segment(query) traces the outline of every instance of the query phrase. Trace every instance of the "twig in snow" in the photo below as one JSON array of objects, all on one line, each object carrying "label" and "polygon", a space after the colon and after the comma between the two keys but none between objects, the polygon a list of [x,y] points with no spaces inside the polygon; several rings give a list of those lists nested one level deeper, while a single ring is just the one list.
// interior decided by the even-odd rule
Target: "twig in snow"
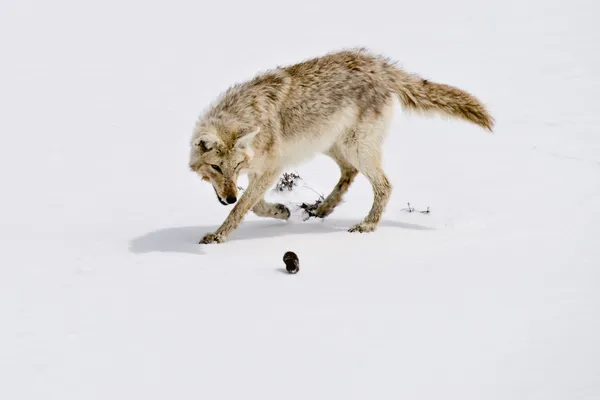
[{"label": "twig in snow", "polygon": [[430,214],[430,209],[428,206],[426,210],[417,210],[409,205],[411,204],[407,202],[408,208],[404,208],[399,211],[407,211],[410,213],[417,211],[422,214]]}]

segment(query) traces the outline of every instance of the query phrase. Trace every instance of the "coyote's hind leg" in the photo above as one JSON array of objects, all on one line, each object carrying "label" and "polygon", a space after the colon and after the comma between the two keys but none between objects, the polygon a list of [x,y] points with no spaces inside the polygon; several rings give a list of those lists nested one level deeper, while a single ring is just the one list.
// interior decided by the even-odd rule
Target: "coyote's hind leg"
[{"label": "coyote's hind leg", "polygon": [[346,160],[354,166],[361,174],[365,175],[371,184],[374,197],[371,209],[362,222],[350,228],[349,232],[371,232],[375,230],[387,205],[393,187],[382,169],[382,146],[388,127],[392,109],[389,105],[377,113],[363,116],[363,120],[356,126],[352,136],[349,136],[340,149]]},{"label": "coyote's hind leg", "polygon": [[323,218],[331,214],[341,201],[344,195],[348,190],[358,172],[344,157],[337,145],[334,145],[326,154],[334,160],[338,165],[340,169],[341,175],[337,183],[331,192],[311,215],[316,217]]}]

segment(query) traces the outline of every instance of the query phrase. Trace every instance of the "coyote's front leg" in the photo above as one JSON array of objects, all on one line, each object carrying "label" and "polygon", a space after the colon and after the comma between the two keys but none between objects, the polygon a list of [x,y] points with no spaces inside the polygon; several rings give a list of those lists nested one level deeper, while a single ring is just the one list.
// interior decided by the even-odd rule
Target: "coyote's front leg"
[{"label": "coyote's front leg", "polygon": [[[263,217],[269,217],[277,219],[287,220],[291,215],[290,211],[287,207],[282,204],[266,202],[262,197],[253,207],[251,210],[258,216]],[[249,184],[252,184],[253,181],[257,179],[257,176],[254,174],[249,174]]]},{"label": "coyote's front leg", "polygon": [[267,171],[253,179],[249,183],[248,188],[244,192],[239,200],[221,226],[213,233],[205,235],[200,242],[202,244],[217,243],[221,243],[225,241],[231,232],[233,232],[239,225],[248,211],[253,208],[264,195],[267,190],[274,182],[278,175],[278,171]]}]

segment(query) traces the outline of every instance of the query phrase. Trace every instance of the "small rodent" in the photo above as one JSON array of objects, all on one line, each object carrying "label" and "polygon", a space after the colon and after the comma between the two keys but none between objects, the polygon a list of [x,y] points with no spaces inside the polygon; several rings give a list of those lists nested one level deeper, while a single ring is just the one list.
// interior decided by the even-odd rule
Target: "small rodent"
[{"label": "small rodent", "polygon": [[299,261],[298,257],[295,253],[291,251],[287,251],[284,255],[283,260],[286,266],[286,270],[291,274],[296,274],[299,270]]}]

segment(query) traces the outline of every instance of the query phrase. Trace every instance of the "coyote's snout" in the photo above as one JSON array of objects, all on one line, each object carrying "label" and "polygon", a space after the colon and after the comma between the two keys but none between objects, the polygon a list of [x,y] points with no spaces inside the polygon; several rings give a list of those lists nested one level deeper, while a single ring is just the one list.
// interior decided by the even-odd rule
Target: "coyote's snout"
[{"label": "coyote's snout", "polygon": [[[231,87],[197,121],[192,138],[189,167],[204,180],[211,183],[220,203],[226,205],[235,204],[231,212],[217,231],[206,235],[200,243],[220,243],[235,229],[249,210],[260,216],[287,219],[291,214],[285,206],[266,202],[262,197],[286,166],[299,163],[319,152],[332,158],[341,170],[340,179],[326,199],[317,206],[314,216],[324,218],[334,210],[359,172],[366,176],[372,185],[374,198],[370,212],[362,222],[349,229],[353,232],[369,232],[375,230],[388,201],[392,187],[381,166],[381,151],[391,116],[394,99],[398,99],[405,109],[442,114],[467,121],[492,132],[494,120],[481,102],[469,93],[455,87],[426,80],[402,70],[388,59],[371,54],[363,48],[334,53],[263,73],[251,80]],[[240,173],[248,173],[249,186],[238,200],[237,180]]]},{"label": "coyote's snout", "polygon": [[248,167],[251,154],[247,145],[259,131],[259,128],[237,129],[230,127],[204,126],[200,123],[197,127],[197,134],[194,139],[189,164],[190,169],[198,174],[202,179],[211,183],[219,202],[224,205],[236,204],[238,193],[237,179],[240,173]]}]

